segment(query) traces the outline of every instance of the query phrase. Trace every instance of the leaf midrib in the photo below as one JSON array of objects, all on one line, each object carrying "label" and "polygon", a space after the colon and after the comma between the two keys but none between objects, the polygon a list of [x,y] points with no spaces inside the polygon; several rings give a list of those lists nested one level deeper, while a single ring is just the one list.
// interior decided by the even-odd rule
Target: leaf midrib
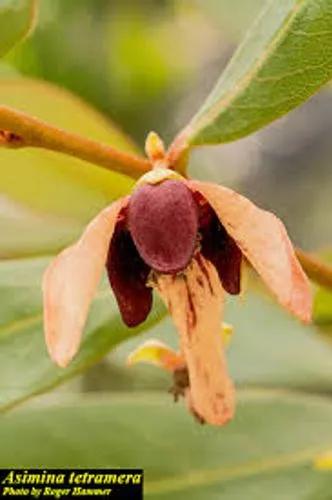
[{"label": "leaf midrib", "polygon": [[252,461],[248,461],[243,464],[204,470],[205,471],[198,470],[190,473],[154,481],[147,482],[145,492],[147,495],[161,493],[179,492],[188,489],[205,486],[210,486],[214,484],[240,479],[270,472],[274,472],[298,465],[301,465],[314,460],[317,455],[325,453],[332,449],[332,443],[329,445],[304,449],[293,453],[284,454],[279,456],[273,456],[263,460]]}]

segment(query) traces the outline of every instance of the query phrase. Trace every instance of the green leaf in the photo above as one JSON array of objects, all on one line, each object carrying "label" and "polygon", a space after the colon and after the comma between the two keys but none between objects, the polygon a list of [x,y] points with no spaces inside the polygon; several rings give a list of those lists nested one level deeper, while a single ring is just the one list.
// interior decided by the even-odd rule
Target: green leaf
[{"label": "green leaf", "polygon": [[82,345],[77,356],[67,369],[57,368],[50,360],[47,353],[43,336],[41,293],[41,281],[42,273],[49,259],[29,259],[16,261],[0,262],[0,411],[60,384],[97,362],[112,348],[120,342],[129,337],[137,334],[159,321],[165,313],[161,304],[157,300],[153,311],[146,322],[138,328],[132,329],[126,328],[120,318],[116,303],[106,279],[98,293],[92,307]]},{"label": "green leaf", "polygon": [[232,141],[247,135],[285,114],[306,100],[332,78],[332,0],[272,0],[257,19],[202,108],[189,124],[186,137],[190,144],[199,145]]},{"label": "green leaf", "polygon": [[[134,183],[129,177],[106,170],[86,162],[54,152],[27,148],[23,150],[0,150],[1,175],[0,180],[0,226],[1,230],[0,255],[17,256],[50,252],[60,248],[77,237],[83,226],[104,206],[127,193]],[[136,151],[135,147],[129,139],[113,125],[98,113],[68,92],[49,84],[21,78],[14,80],[0,80],[0,103],[26,112],[60,127],[112,145],[125,151]]]},{"label": "green leaf", "polygon": [[0,65],[0,79],[8,79],[17,78],[19,75],[19,71],[7,62],[3,60],[1,60]]},{"label": "green leaf", "polygon": [[332,292],[329,290],[323,288],[319,288],[315,295],[314,306],[314,320],[316,324],[322,327],[328,327],[332,325]]},{"label": "green leaf", "polygon": [[187,412],[184,405],[171,403],[169,396],[123,395],[111,398],[74,400],[66,404],[57,402],[30,409],[26,408],[2,417],[0,431],[0,467],[142,467],[145,475],[145,498],[181,500],[186,497],[196,500],[269,499],[273,500],[328,499],[332,484],[332,474],[314,470],[313,461],[318,454],[332,449],[332,406],[329,400],[279,391],[246,391],[239,394],[237,418],[223,429],[198,425]]},{"label": "green leaf", "polygon": [[27,35],[34,25],[38,4],[38,0],[0,0],[0,56],[2,56],[20,40]]},{"label": "green leaf", "polygon": [[258,295],[253,295],[245,299],[243,305],[235,301],[230,305],[227,318],[234,326],[235,330],[234,339],[229,350],[230,364],[235,378],[239,384],[258,384],[268,386],[284,386],[311,391],[330,391],[332,387],[332,348],[318,336],[314,326],[304,325],[287,313],[268,296]]}]

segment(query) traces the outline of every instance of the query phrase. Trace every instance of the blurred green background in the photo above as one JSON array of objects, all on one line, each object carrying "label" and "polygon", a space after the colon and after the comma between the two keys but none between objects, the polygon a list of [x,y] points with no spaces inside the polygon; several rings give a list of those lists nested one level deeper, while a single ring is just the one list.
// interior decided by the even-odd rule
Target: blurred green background
[{"label": "blurred green background", "polygon": [[[170,382],[168,376],[151,367],[139,366],[129,369],[124,366],[127,354],[145,338],[158,337],[176,346],[176,334],[169,319],[162,320],[142,335],[122,343],[103,360],[56,391],[4,416],[0,421],[0,465],[45,466],[144,466],[151,484],[149,494],[152,498],[233,499],[331,499],[332,472],[315,472],[312,459],[321,449],[332,448],[332,357],[331,342],[316,326],[304,327],[278,308],[254,280],[253,289],[245,298],[227,303],[226,318],[236,329],[228,354],[231,373],[240,389],[240,409],[234,423],[224,429],[205,429],[192,422],[182,406],[174,408],[167,393]],[[64,100],[62,109],[54,93],[54,109],[48,113],[58,121],[91,136],[111,141],[107,124],[118,124],[142,150],[147,132],[155,129],[168,143],[197,110],[263,4],[262,0],[42,0],[38,25],[32,36],[9,53],[0,65],[0,99],[40,109],[51,104],[53,93],[40,86],[40,97],[35,87],[16,83],[25,78],[40,79],[71,91],[102,113],[93,126],[94,115],[79,114],[79,106],[70,112]],[[332,91],[326,87],[302,107],[263,130],[235,143],[196,150],[191,157],[190,173],[193,177],[225,184],[241,192],[283,219],[295,243],[307,250],[328,251],[332,240],[331,157]],[[130,188],[130,180],[115,175],[109,187],[104,173],[97,169],[92,183],[100,189],[98,197],[83,176],[78,180],[74,164],[70,174],[72,184],[61,192],[54,177],[54,199],[43,200],[43,189],[37,177],[33,186],[20,186],[18,177],[8,174],[7,184],[24,200],[28,189],[38,209],[51,206],[53,219],[35,218],[11,204],[6,191],[0,199],[0,216],[8,212],[15,223],[15,231],[0,221],[6,244],[2,257],[19,256],[22,241],[27,254],[42,254],[47,248],[61,247],[79,233],[83,224],[110,198],[120,196]],[[13,313],[33,309],[39,327],[17,341],[17,353],[12,359],[12,346],[3,335],[0,362],[11,367],[0,380],[4,407],[23,398],[24,386],[30,384],[33,393],[42,390],[32,370],[40,351],[45,358],[38,306],[40,270],[37,262],[38,272],[34,281],[23,284],[33,291],[27,299],[20,282],[28,272],[25,267],[4,268],[5,277],[0,279],[4,300],[12,304]],[[113,327],[121,335],[112,303],[113,322],[101,331],[100,337],[111,336]],[[57,384],[45,360],[42,373],[47,387]],[[13,156],[21,153],[5,152],[0,160],[10,168]],[[40,179],[43,161],[66,162],[46,155],[40,157]],[[116,139],[130,149],[136,149],[114,131]],[[34,168],[36,159],[28,154],[24,160]],[[281,454],[287,458],[279,464],[272,461]],[[111,345],[104,342],[99,352],[107,351]],[[329,329],[330,314],[324,323],[325,331]],[[15,81],[18,89],[14,97],[11,93]],[[174,476],[179,478],[174,484],[166,479]],[[67,378],[56,372],[57,381]],[[83,200],[75,203],[78,191]]]}]

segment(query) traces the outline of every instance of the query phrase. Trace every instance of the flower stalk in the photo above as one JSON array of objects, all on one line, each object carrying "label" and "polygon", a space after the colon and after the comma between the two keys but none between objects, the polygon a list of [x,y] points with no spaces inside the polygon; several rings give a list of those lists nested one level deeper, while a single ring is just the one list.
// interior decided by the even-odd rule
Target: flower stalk
[{"label": "flower stalk", "polygon": [[12,148],[16,149],[24,147],[29,147],[42,148],[70,155],[97,165],[101,167],[127,175],[136,179],[151,169],[151,164],[149,160],[135,155],[118,150],[108,145],[89,139],[77,134],[63,130],[22,112],[6,106],[0,106],[0,129],[2,132],[0,138],[0,145],[4,147]]}]

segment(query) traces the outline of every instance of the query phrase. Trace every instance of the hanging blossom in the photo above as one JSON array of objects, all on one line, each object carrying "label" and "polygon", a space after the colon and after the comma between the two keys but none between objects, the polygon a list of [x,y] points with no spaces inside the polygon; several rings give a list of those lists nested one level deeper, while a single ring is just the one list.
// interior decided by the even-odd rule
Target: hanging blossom
[{"label": "hanging blossom", "polygon": [[284,225],[276,216],[259,208],[246,198],[221,185],[185,179],[168,168],[163,144],[157,135],[153,133],[148,136],[146,150],[154,168],[139,180],[130,196],[120,199],[101,211],[87,227],[78,242],[63,251],[47,268],[43,281],[45,340],[51,357],[59,366],[66,367],[78,350],[90,305],[105,267],[124,323],[130,327],[137,326],[147,318],[152,306],[154,289],[161,297],[168,309],[180,336],[179,352],[172,351],[164,345],[152,346],[154,359],[174,374],[176,394],[183,394],[190,410],[200,421],[221,426],[233,417],[235,404],[234,388],[227,371],[223,340],[220,335],[225,293],[236,295],[241,291],[241,264],[244,258],[248,260],[283,307],[305,322],[311,320],[312,300],[309,283],[296,257]]}]

